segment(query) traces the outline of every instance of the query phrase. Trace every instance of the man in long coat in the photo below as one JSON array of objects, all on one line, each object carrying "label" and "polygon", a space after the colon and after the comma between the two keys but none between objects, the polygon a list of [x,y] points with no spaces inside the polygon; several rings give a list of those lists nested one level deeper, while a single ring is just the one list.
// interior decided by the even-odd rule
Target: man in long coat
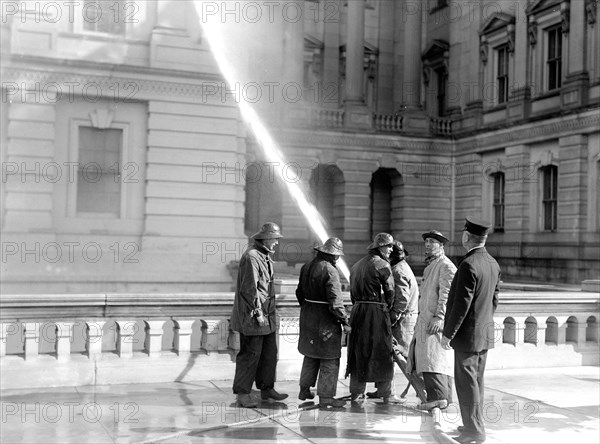
[{"label": "man in long coat", "polygon": [[317,391],[320,407],[343,407],[346,401],[335,399],[340,366],[342,327],[348,334],[350,330],[347,313],[344,306],[339,273],[336,267],[336,262],[343,253],[343,242],[337,238],[330,238],[322,245],[315,247],[317,253],[316,257],[301,268],[296,295],[301,307],[300,316],[300,328],[298,350],[304,357],[300,380],[299,400],[314,399],[314,394],[310,389],[318,380]]},{"label": "man in long coat", "polygon": [[268,221],[252,237],[255,241],[253,246],[249,247],[240,259],[236,290],[231,318],[231,329],[240,333],[240,349],[236,357],[236,368],[232,391],[237,395],[238,404],[244,407],[256,407],[257,403],[250,397],[251,389],[254,382],[261,391],[261,399],[266,400],[270,399],[279,401],[287,398],[287,394],[278,393],[274,388],[277,360],[276,327],[276,304],[273,286],[273,264],[269,255],[274,252],[274,248],[282,236],[278,225]]},{"label": "man in long coat", "polygon": [[455,362],[454,370],[461,415],[464,426],[459,428],[460,435],[456,440],[462,443],[479,443],[484,441],[486,437],[483,419],[484,385],[484,374],[488,349],[494,348],[494,328],[493,315],[498,304],[498,299],[500,276],[500,268],[496,260],[486,251],[485,244],[490,224],[467,218],[462,237],[462,244],[467,253],[460,264],[451,286],[447,308],[447,314],[444,326],[442,342],[445,348],[454,348]]},{"label": "man in long coat", "polygon": [[368,247],[369,253],[353,266],[350,273],[350,289],[353,306],[350,323],[352,329],[348,346],[348,359],[346,376],[350,375],[351,401],[363,401],[367,382],[374,382],[380,396],[383,397],[384,403],[388,403],[392,394],[391,388],[394,372],[391,325],[398,319],[399,313],[393,312],[394,300],[394,284],[389,259],[394,238],[388,233],[379,233]]},{"label": "man in long coat", "polygon": [[456,267],[445,254],[444,245],[449,241],[442,233],[436,230],[432,230],[422,235],[424,241],[427,265],[424,271],[420,290],[419,309],[413,340],[414,356],[416,363],[411,363],[412,353],[409,353],[409,370],[414,364],[418,374],[422,374],[427,396],[427,402],[420,404],[419,409],[430,410],[435,407],[446,408],[452,397],[452,388],[453,360],[452,354],[442,347],[441,340],[449,291],[452,280],[456,271]]}]

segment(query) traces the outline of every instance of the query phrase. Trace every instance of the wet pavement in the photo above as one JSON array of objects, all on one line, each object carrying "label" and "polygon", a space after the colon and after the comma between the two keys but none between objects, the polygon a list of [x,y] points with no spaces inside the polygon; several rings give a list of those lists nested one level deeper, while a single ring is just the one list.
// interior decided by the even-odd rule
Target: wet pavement
[{"label": "wet pavement", "polygon": [[[5,390],[0,393],[2,408],[0,439],[1,443],[120,443],[133,442],[196,443],[348,443],[380,442],[389,443],[451,443],[456,427],[461,424],[456,404],[452,404],[445,410],[432,415],[416,410],[417,398],[411,389],[406,405],[385,405],[379,400],[368,400],[362,405],[347,404],[345,409],[320,409],[311,402],[297,400],[298,387],[296,381],[277,382],[276,388],[291,395],[283,402],[261,402],[256,409],[237,408],[231,389],[231,381],[209,381],[72,387],[29,390]],[[486,372],[486,397],[485,412],[488,443],[599,443],[600,367],[571,367],[564,368],[513,370],[495,370]],[[338,396],[348,395],[348,380],[339,380]],[[406,383],[401,374],[396,379],[397,390],[401,393]],[[254,391],[253,396],[260,399],[260,392]],[[367,390],[374,389],[370,383]]]}]

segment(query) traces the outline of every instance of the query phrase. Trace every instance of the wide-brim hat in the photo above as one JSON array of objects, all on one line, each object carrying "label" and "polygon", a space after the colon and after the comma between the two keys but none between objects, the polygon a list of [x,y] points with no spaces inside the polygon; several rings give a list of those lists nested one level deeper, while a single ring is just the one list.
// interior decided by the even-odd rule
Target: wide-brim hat
[{"label": "wide-brim hat", "polygon": [[431,231],[422,234],[423,241],[424,240],[428,238],[432,238],[437,240],[443,244],[444,246],[448,241],[449,243],[449,239],[446,237],[440,232],[436,230],[429,230]]},{"label": "wide-brim hat", "polygon": [[343,244],[341,240],[337,238],[328,238],[324,244],[314,247],[314,249],[320,252],[332,255],[339,256],[344,256],[343,249]]},{"label": "wide-brim hat", "polygon": [[278,239],[283,237],[280,230],[279,226],[276,224],[271,222],[267,222],[261,227],[260,231],[251,236],[254,240],[272,239]]},{"label": "wide-brim hat", "polygon": [[469,218],[465,218],[465,226],[463,227],[463,231],[467,231],[475,235],[482,236],[487,235],[491,227],[491,224],[485,221],[479,219]]},{"label": "wide-brim hat", "polygon": [[392,236],[390,234],[386,233],[378,233],[374,238],[373,242],[367,247],[368,250],[375,249],[384,246],[389,245],[393,245],[394,240]]}]

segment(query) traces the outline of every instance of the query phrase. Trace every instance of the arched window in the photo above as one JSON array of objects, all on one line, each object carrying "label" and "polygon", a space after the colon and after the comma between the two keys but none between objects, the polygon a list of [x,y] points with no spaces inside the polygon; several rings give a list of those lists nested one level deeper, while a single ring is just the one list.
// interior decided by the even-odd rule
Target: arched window
[{"label": "arched window", "polygon": [[516,345],[516,325],[515,320],[511,317],[507,317],[504,321],[503,337],[502,342],[508,344]]},{"label": "arched window", "polygon": [[556,317],[550,316],[546,321],[545,344],[551,344],[558,345],[558,323]]}]

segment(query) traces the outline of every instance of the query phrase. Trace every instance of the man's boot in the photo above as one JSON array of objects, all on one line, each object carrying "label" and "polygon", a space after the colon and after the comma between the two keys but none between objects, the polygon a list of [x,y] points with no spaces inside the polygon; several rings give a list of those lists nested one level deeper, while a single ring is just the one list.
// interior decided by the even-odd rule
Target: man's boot
[{"label": "man's boot", "polygon": [[301,387],[300,390],[298,397],[301,400],[305,400],[310,399],[310,400],[314,399],[315,396],[314,392],[311,391],[309,387]]},{"label": "man's boot", "polygon": [[279,393],[273,388],[269,388],[271,389],[262,389],[261,392],[261,399],[264,400],[269,400],[271,399],[276,401],[280,401],[287,398],[288,394]]},{"label": "man's boot", "polygon": [[257,401],[253,400],[250,394],[238,394],[237,398],[237,402],[241,407],[248,408],[253,408],[257,407]]},{"label": "man's boot", "polygon": [[345,406],[346,402],[347,401],[341,400],[340,400],[330,397],[320,397],[319,407],[327,407],[340,408]]}]

